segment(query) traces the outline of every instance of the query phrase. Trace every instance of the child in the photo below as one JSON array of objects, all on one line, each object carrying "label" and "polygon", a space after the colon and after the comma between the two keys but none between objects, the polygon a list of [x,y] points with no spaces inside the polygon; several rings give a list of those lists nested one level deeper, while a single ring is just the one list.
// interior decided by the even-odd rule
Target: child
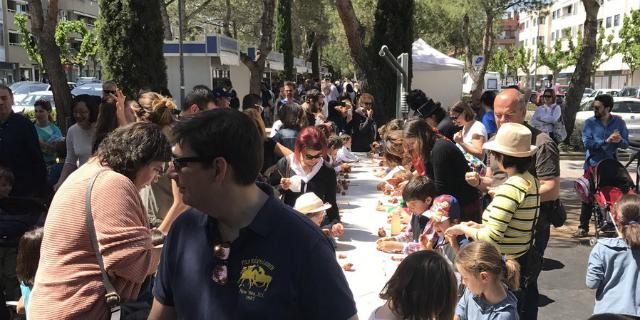
[{"label": "child", "polygon": [[339,136],[335,135],[330,135],[327,141],[328,153],[329,160],[328,158],[327,164],[331,167],[338,173],[343,171],[347,171],[350,167],[349,164],[338,161],[337,155],[339,151],[343,146],[343,141]]},{"label": "child", "polygon": [[475,241],[465,246],[456,257],[455,265],[466,288],[456,308],[454,320],[479,319],[518,319],[517,306],[517,298],[511,290],[518,290],[520,281],[519,264],[513,259],[504,260],[495,246],[490,243],[482,241]]},{"label": "child", "polygon": [[327,209],[331,208],[331,204],[325,203],[313,192],[303,194],[296,200],[294,209],[306,215],[313,222],[322,229],[323,233],[329,238],[334,246],[336,246],[335,240],[332,238],[341,236],[344,232],[344,228],[342,224],[338,222],[322,225],[325,219]]},{"label": "child", "polygon": [[395,237],[382,238],[376,241],[377,249],[384,252],[393,253],[401,253],[408,254],[420,250],[419,235],[426,229],[428,234],[432,234],[432,227],[429,220],[423,213],[431,206],[432,200],[436,195],[436,191],[434,183],[425,176],[416,176],[411,179],[403,190],[402,197],[408,208],[412,212],[410,224],[405,233]]},{"label": "child", "polygon": [[593,248],[589,258],[586,276],[586,286],[592,289],[597,289],[594,314],[607,313],[623,314],[635,317],[640,317],[640,309],[637,303],[637,299],[640,295],[640,280],[638,276],[640,272],[638,256],[640,252],[640,197],[636,195],[623,195],[614,206],[618,219],[616,223],[619,238],[601,238]]},{"label": "child", "polygon": [[31,290],[33,287],[35,275],[38,268],[40,255],[40,251],[43,235],[43,228],[41,227],[25,233],[20,240],[18,248],[18,252],[16,260],[16,273],[20,283],[20,288],[22,296],[18,302],[17,309],[17,314],[26,314],[28,309]]},{"label": "child", "polygon": [[379,298],[386,300],[385,304],[374,310],[369,318],[370,320],[393,319],[452,319],[457,298],[456,280],[449,264],[437,253],[430,251],[421,251],[410,254],[401,262],[393,275],[384,287]]},{"label": "child", "polygon": [[343,142],[343,146],[342,147],[338,152],[336,157],[336,161],[339,162],[346,162],[344,163],[356,162],[359,160],[357,156],[351,152],[351,145],[352,141],[351,137],[347,134],[341,134],[340,137],[341,138]]},{"label": "child", "polygon": [[423,233],[420,237],[420,241],[422,249],[436,251],[443,255],[452,265],[456,256],[462,247],[469,243],[467,239],[463,234],[456,237],[449,236],[445,236],[445,231],[450,227],[459,223],[461,214],[460,207],[456,198],[450,195],[441,195],[434,199],[433,204],[429,210],[424,213],[431,221],[435,234],[429,241],[429,235]]},{"label": "child", "polygon": [[9,197],[10,193],[11,193],[15,178],[14,177],[13,173],[9,169],[4,167],[0,167],[0,199],[6,198]]}]

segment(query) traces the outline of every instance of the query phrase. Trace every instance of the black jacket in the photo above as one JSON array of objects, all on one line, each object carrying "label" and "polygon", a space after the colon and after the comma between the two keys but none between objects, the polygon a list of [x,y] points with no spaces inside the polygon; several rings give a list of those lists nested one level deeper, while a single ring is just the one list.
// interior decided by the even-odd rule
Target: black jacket
[{"label": "black jacket", "polygon": [[376,125],[373,117],[370,118],[363,114],[357,111],[355,111],[351,122],[347,126],[347,132],[352,136],[352,146],[351,150],[355,152],[366,152],[370,151],[370,145],[375,140],[376,134]]}]

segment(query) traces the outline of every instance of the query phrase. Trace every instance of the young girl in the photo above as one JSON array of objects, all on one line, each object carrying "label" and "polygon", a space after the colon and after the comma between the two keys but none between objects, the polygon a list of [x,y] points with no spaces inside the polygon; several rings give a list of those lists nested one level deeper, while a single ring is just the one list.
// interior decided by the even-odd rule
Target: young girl
[{"label": "young girl", "polygon": [[29,303],[29,299],[35,276],[38,267],[40,255],[40,250],[43,234],[43,228],[41,227],[25,233],[20,240],[18,248],[18,252],[16,260],[16,272],[18,279],[20,282],[21,297],[18,303],[17,310],[18,314],[26,314],[28,320],[29,318],[27,312]]},{"label": "young girl", "polygon": [[495,246],[487,242],[481,241],[475,241],[465,246],[456,257],[455,265],[461,276],[466,289],[456,308],[454,320],[479,319],[518,319],[517,306],[517,300],[512,290],[518,290],[520,277],[519,270],[519,264],[513,259],[504,260]]},{"label": "young girl", "polygon": [[586,286],[592,289],[597,289],[594,314],[607,313],[622,314],[636,317],[640,316],[640,309],[637,303],[637,299],[640,295],[640,272],[638,255],[640,255],[640,223],[640,197],[636,195],[626,195],[619,199],[615,206],[618,217],[617,226],[619,238],[604,238],[599,240],[592,250],[589,258],[586,276]]},{"label": "young girl", "polygon": [[432,251],[419,251],[409,255],[401,262],[393,275],[384,287],[379,298],[386,300],[385,304],[374,310],[368,320],[405,319],[427,320],[438,319],[452,319],[457,298],[456,279],[450,266],[442,256]]}]

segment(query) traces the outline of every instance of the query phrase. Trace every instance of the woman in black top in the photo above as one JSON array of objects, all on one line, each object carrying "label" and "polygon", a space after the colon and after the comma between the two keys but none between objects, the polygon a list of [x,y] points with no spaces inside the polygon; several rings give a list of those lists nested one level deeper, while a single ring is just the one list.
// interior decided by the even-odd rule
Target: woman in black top
[{"label": "woman in black top", "polygon": [[472,221],[480,222],[481,207],[480,196],[477,190],[466,182],[465,175],[470,169],[464,156],[454,143],[439,135],[423,119],[414,119],[407,123],[404,130],[404,146],[413,158],[418,158],[424,163],[425,175],[434,181],[438,195],[446,194],[454,196],[460,204],[461,208],[462,221]]},{"label": "woman in black top", "polygon": [[282,192],[284,204],[294,207],[297,198],[304,193],[313,192],[325,203],[329,203],[332,207],[327,210],[327,222],[333,222],[340,221],[336,199],[336,190],[337,184],[335,171],[324,163],[323,159],[327,153],[327,143],[323,134],[316,127],[307,127],[302,130],[296,140],[294,153],[279,160],[277,164],[277,170],[271,175],[270,180],[271,184],[277,187]]}]

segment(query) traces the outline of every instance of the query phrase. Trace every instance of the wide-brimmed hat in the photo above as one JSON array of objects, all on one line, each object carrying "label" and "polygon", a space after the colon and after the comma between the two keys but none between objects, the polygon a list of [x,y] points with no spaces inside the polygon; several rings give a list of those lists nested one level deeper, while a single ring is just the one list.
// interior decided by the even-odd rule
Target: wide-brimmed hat
[{"label": "wide-brimmed hat", "polygon": [[533,155],[536,151],[537,147],[531,144],[532,133],[526,126],[516,123],[506,123],[501,125],[496,134],[494,140],[487,142],[483,145],[483,149],[494,151],[506,155],[514,157],[528,157]]},{"label": "wide-brimmed hat", "polygon": [[303,194],[296,200],[295,204],[294,209],[304,214],[308,214],[322,211],[328,209],[332,207],[332,205],[328,203],[324,203],[316,194],[312,192],[307,193]]}]

